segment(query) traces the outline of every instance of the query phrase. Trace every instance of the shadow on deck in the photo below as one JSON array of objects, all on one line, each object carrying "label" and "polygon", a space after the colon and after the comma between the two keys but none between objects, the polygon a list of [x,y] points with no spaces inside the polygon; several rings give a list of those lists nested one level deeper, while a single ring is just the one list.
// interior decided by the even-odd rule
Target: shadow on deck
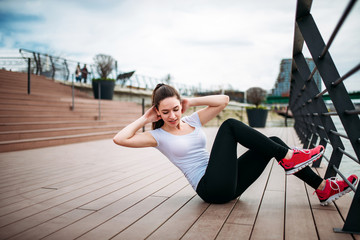
[{"label": "shadow on deck", "polygon": [[[207,204],[199,198],[178,169],[156,150],[151,148],[141,149],[129,149],[116,146],[110,139],[60,146],[14,152],[0,154],[0,239],[177,239],[343,239],[360,239],[357,235],[333,233],[333,227],[342,227],[351,201],[351,195],[344,196],[335,203],[325,207],[320,206],[316,196],[312,194],[313,190],[294,176],[286,177],[281,167],[273,159],[260,177],[240,198],[223,205]],[[293,128],[267,128],[259,130],[268,136],[277,135],[291,146],[300,145]],[[209,148],[216,133],[217,128],[206,128]],[[320,175],[324,175],[324,167],[316,170]],[[245,150],[239,146],[239,154]]]}]

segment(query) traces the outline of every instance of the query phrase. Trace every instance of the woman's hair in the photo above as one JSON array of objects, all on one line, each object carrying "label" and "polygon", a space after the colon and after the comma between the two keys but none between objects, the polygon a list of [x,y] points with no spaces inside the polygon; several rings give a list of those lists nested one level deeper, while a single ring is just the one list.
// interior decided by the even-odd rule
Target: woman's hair
[{"label": "woman's hair", "polygon": [[[160,102],[166,98],[171,97],[177,97],[178,100],[181,101],[181,99],[180,95],[176,89],[166,84],[160,83],[161,84],[157,84],[157,85],[153,91],[152,96],[152,105],[156,107],[157,110],[159,110],[159,106]],[[159,121],[155,122],[152,123],[152,128],[155,129],[160,128],[163,126],[164,122],[161,118]]]}]

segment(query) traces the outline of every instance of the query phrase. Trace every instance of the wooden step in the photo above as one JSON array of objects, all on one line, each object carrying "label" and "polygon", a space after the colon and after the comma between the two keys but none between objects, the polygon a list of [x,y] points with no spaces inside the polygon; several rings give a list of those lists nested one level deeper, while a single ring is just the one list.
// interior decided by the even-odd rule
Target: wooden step
[{"label": "wooden step", "polygon": [[[54,87],[43,89],[39,89],[36,91],[31,91],[30,95],[29,93],[28,95],[27,89],[23,89],[4,87],[0,87],[1,98],[7,97],[5,96],[9,94],[28,96],[30,98],[34,96],[43,96],[48,98],[52,98],[67,97],[71,98],[72,94],[72,92],[71,88],[65,91],[57,90],[55,89],[58,87]],[[74,90],[74,96],[77,97],[85,98],[89,99],[93,99],[93,97],[89,95],[78,90]]]},{"label": "wooden step", "polygon": [[[98,115],[98,107],[91,108],[85,109],[77,108],[73,111],[70,111],[70,106],[63,106],[55,108],[51,106],[46,107],[40,106],[42,107],[27,106],[29,107],[22,107],[3,109],[0,106],[0,116],[16,116],[21,117],[34,115],[37,116],[49,116],[47,115],[56,116],[75,116],[73,115],[89,116]],[[120,114],[140,115],[140,109],[117,108],[113,110],[101,108],[101,115],[106,116],[115,116],[119,117]]]},{"label": "wooden step", "polygon": [[[16,105],[25,106],[65,106],[69,107],[72,106],[72,98],[54,98],[52,99],[44,97],[40,97],[37,99],[25,96],[19,97],[12,96],[6,99],[0,97],[0,106],[8,106],[5,108],[11,108]],[[130,110],[130,109],[134,109],[134,111],[141,111],[141,105],[134,103],[130,102],[126,102],[112,101],[112,102],[101,100],[100,104],[103,109],[109,109],[114,110],[126,108]],[[98,108],[99,104],[99,100],[90,100],[79,98],[75,98],[74,103],[76,108],[89,109]]]},{"label": "wooden step", "polygon": [[[141,106],[135,103],[106,100],[97,100],[88,94],[77,89],[74,89],[74,103],[75,108],[71,109],[73,102],[71,85],[54,81],[43,76],[31,75],[31,95],[27,94],[27,73],[17,73],[0,70],[0,152],[12,151],[80,142],[107,138],[111,138],[123,127],[137,118],[141,116]],[[101,116],[99,116],[99,103],[101,110]]]},{"label": "wooden step", "polygon": [[30,149],[46,147],[74,143],[90,141],[109,138],[111,138],[119,131],[108,131],[104,132],[88,133],[72,135],[64,136],[51,137],[41,138],[26,139],[22,140],[4,141],[0,141],[0,152],[4,152],[15,151]]},{"label": "wooden step", "polygon": [[30,130],[44,129],[61,128],[76,127],[97,126],[98,126],[119,124],[120,125],[129,123],[130,122],[121,121],[123,120],[119,119],[116,121],[103,121],[105,120],[99,121],[100,120],[94,121],[95,120],[87,121],[61,121],[39,122],[34,122],[4,123],[0,123],[0,131],[9,131]]},{"label": "wooden step", "polygon": [[0,141],[22,140],[36,138],[55,137],[60,136],[64,136],[80,134],[89,133],[101,132],[112,131],[118,131],[125,126],[124,124],[122,125],[112,125],[92,126],[88,126],[61,128],[44,129],[32,130],[26,130],[8,131],[0,132]]},{"label": "wooden step", "polygon": [[[0,123],[4,123],[25,122],[38,122],[59,121],[71,121],[78,120],[76,121],[85,120],[98,120],[99,118],[100,117],[96,114],[92,114],[94,115],[84,115],[64,116],[42,115],[43,116],[36,115],[32,115],[28,116],[20,117],[16,115],[12,115],[0,116]],[[114,121],[120,118],[123,120],[133,120],[135,116],[128,116],[127,114],[122,116],[112,116],[104,115],[102,112],[100,119],[103,120],[109,120]],[[139,115],[135,115],[138,116],[139,118]]]}]

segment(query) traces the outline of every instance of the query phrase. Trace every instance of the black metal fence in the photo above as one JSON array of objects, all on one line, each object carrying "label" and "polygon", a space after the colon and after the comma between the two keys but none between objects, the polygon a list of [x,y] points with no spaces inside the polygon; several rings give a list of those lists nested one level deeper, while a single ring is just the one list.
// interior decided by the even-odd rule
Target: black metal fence
[{"label": "black metal fence", "polygon": [[[96,65],[72,60],[71,60],[57,56],[53,56],[48,54],[25,49],[19,49],[20,57],[0,59],[0,66],[3,68],[14,71],[23,72],[30,72],[31,74],[42,75],[54,79],[62,81],[72,81],[74,78],[76,68],[79,63],[81,69],[86,64],[89,73],[88,82],[91,83],[91,78],[98,78],[99,76],[96,70]],[[115,62],[114,70],[110,74],[109,78],[117,79],[116,84],[127,88],[149,90],[154,89],[157,83],[165,82],[169,79],[165,76],[163,79],[137,74],[130,74],[128,78],[118,79],[118,76],[125,73],[118,70],[117,62]],[[202,91],[196,87],[172,81],[171,84],[177,88],[182,95],[191,95],[196,92]],[[28,61],[30,58],[30,68],[28,65]]]},{"label": "black metal fence", "polygon": [[[343,82],[355,73],[360,70],[360,64],[358,63],[345,74],[340,76],[329,51],[330,47],[342,26],[354,7],[356,0],[351,0],[348,4],[329,39],[326,45],[318,28],[311,14],[311,10],[312,0],[298,0],[297,4],[293,51],[292,73],[289,106],[295,118],[295,129],[305,148],[311,147],[320,144],[325,145],[330,144],[333,150],[330,159],[324,157],[328,162],[325,178],[333,177],[337,174],[347,182],[355,194],[343,227],[333,229],[337,232],[356,233],[360,233],[360,188],[356,189],[339,170],[340,165],[344,155],[348,157],[358,164],[360,157],[360,120],[359,118],[360,110],[355,108],[354,104],[351,100]],[[315,69],[311,72],[306,62],[302,50],[305,43],[316,65]],[[320,93],[314,81],[313,76],[317,70],[319,72],[326,89]],[[328,93],[334,107],[334,111],[329,111],[322,97],[325,93]],[[340,133],[334,124],[332,116],[337,116],[340,120],[345,133]],[[354,156],[344,147],[343,140],[349,140],[352,152],[357,156]],[[313,165],[316,167],[320,165],[321,158]]]}]

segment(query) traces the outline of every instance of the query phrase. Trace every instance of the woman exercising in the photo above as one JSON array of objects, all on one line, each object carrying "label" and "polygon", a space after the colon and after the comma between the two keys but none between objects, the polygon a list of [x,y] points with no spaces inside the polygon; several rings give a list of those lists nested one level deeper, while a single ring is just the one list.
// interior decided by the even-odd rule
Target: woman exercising
[{"label": "woman exercising", "polygon": [[[161,152],[175,165],[181,170],[193,188],[202,199],[209,203],[225,203],[239,197],[261,174],[270,160],[274,157],[284,169],[287,175],[293,174],[315,189],[321,205],[326,205],[330,202],[335,200],[351,190],[347,183],[342,180],[330,179],[324,180],[312,171],[308,165],[322,156],[324,152],[324,147],[320,145],[312,149],[291,149],[278,137],[267,137],[258,131],[235,119],[229,119],[223,122],[218,131],[210,153],[206,149],[206,137],[201,127],[219,114],[228,105],[229,97],[225,95],[216,95],[193,98],[186,98],[182,99],[176,89],[166,84],[158,84],[152,93],[152,107],[146,111],[144,115],[121,130],[113,139],[116,144],[127,147],[155,147]],[[188,108],[195,106],[207,106],[189,116],[181,117]],[[237,158],[237,147],[238,142],[249,150]],[[137,131],[148,123],[152,123],[154,130],[141,133]],[[351,183],[356,184],[358,179],[356,175],[351,175],[348,179]]]}]

